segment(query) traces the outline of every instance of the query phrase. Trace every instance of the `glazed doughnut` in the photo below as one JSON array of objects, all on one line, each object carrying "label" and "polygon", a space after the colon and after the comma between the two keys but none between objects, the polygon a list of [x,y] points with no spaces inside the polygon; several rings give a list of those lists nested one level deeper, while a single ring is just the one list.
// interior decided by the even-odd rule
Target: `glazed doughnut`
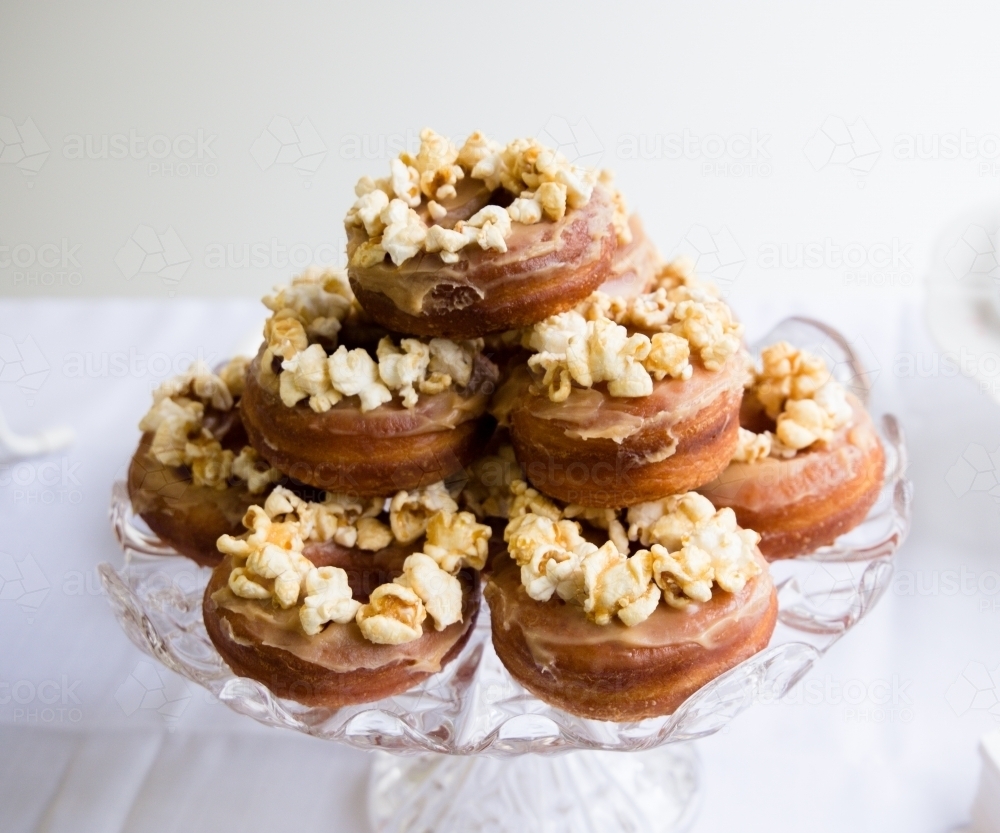
[{"label": "glazed doughnut", "polygon": [[[595,507],[622,507],[693,489],[713,479],[726,467],[737,444],[738,418],[748,359],[741,346],[741,327],[733,321],[726,306],[689,282],[670,285],[679,278],[668,268],[660,273],[660,287],[631,299],[611,298],[599,292],[576,311],[556,316],[535,326],[524,339],[535,355],[511,373],[494,398],[490,411],[510,428],[514,449],[532,484],[545,493],[564,501]],[[703,313],[716,327],[717,340],[706,344],[697,328],[692,334],[672,318],[678,311]],[[570,363],[583,364],[590,386],[577,384],[581,375]],[[629,389],[631,370],[641,374],[635,389]],[[638,350],[648,353],[641,363],[630,356]]]},{"label": "glazed doughnut", "polygon": [[[816,377],[809,390],[795,390],[799,402],[807,399],[822,404],[821,408],[808,408],[804,418],[788,405],[787,393],[777,422],[769,417],[758,398],[759,384],[747,391],[741,415],[740,447],[735,458],[719,477],[699,490],[717,505],[732,507],[741,525],[761,533],[760,549],[768,559],[782,559],[812,552],[854,528],[864,519],[880,494],[884,481],[885,455],[874,424],[859,400],[829,378],[822,361],[781,343],[763,351],[771,365],[781,359],[799,364],[812,361]],[[815,427],[815,434],[826,433],[822,440],[809,433],[798,439],[795,435],[803,426],[789,432],[790,411],[808,427],[809,410],[821,416],[826,424]],[[800,389],[805,374],[787,374]],[[794,443],[799,449],[783,444],[782,437]]]},{"label": "glazed doughnut", "polygon": [[[415,641],[397,645],[379,645],[365,639],[356,623],[329,626],[314,638],[303,633],[295,611],[236,597],[226,584],[233,565],[230,557],[226,557],[213,573],[205,592],[203,613],[207,631],[218,652],[236,674],[258,680],[277,695],[308,705],[335,709],[354,704],[371,702],[407,691],[441,669],[458,656],[472,632],[479,608],[478,574],[470,569],[458,573],[463,586],[462,620],[440,631],[428,629]],[[371,585],[383,584],[399,574],[406,555],[419,549],[417,545],[393,548],[373,555],[327,543],[307,546],[303,554],[318,566],[334,566],[346,569],[356,601],[367,602]]]},{"label": "glazed doughnut", "polygon": [[346,217],[350,282],[361,305],[372,318],[392,331],[465,339],[525,326],[576,305],[611,276],[611,264],[619,239],[624,243],[630,238],[621,198],[607,181],[598,182],[597,172],[577,168],[534,140],[517,140],[504,147],[475,132],[460,150],[433,131],[425,130],[417,157],[406,154],[392,161],[391,176],[382,180],[362,179],[356,190],[359,198]]},{"label": "glazed doughnut", "polygon": [[237,406],[241,392],[246,359],[231,362],[216,375],[197,363],[184,375],[169,381],[157,392],[153,409],[143,419],[144,432],[128,468],[127,485],[132,508],[164,543],[204,566],[215,566],[222,559],[215,546],[220,535],[241,533],[241,520],[249,506],[262,498],[282,475],[262,462],[248,445]]},{"label": "glazed doughnut", "polygon": [[[754,545],[755,533],[735,529],[729,509],[707,520],[727,529],[726,535],[740,537],[742,578],[737,581],[716,576],[731,588],[725,591],[716,583],[709,594],[689,587],[701,600],[686,599],[668,570],[650,585],[653,607],[642,612],[645,618],[627,623],[621,612],[604,623],[595,622],[593,601],[601,598],[601,564],[595,570],[589,562],[607,553],[617,575],[607,579],[606,586],[622,587],[622,578],[647,570],[641,581],[650,582],[648,568],[640,567],[630,574],[631,562],[664,557],[664,563],[690,567],[683,557],[687,543],[667,540],[678,531],[674,522],[669,535],[653,525],[646,541],[665,541],[626,559],[609,540],[598,550],[594,531],[582,530],[590,545],[570,544],[567,550],[587,553],[580,568],[584,589],[575,599],[560,586],[546,599],[537,557],[520,556],[521,566],[510,555],[502,554],[492,562],[484,593],[490,608],[493,645],[502,663],[518,682],[546,703],[583,718],[624,722],[671,714],[693,693],[719,675],[766,647],[776,624],[777,597],[764,560]],[[514,529],[508,524],[507,537],[515,553],[518,535],[527,538],[529,547],[546,538],[536,530]],[[566,560],[547,568],[548,579],[572,585],[574,580],[560,572]],[[559,530],[552,539],[567,538],[566,530]],[[662,583],[665,603],[657,601]],[[674,500],[691,502],[691,495]],[[582,606],[578,596],[589,594]]]},{"label": "glazed doughnut", "polygon": [[243,523],[251,531],[240,539],[224,535],[217,544],[226,557],[215,570],[204,594],[203,611],[207,631],[214,645],[235,673],[258,680],[278,695],[308,705],[335,708],[382,699],[405,691],[437,672],[458,655],[471,633],[479,609],[478,570],[485,563],[490,531],[467,513],[456,513],[457,506],[442,484],[416,493],[399,492],[392,499],[386,524],[382,500],[362,501],[330,494],[323,503],[308,503],[279,486],[262,507],[251,507]]},{"label": "glazed doughnut", "polygon": [[[374,351],[370,343],[379,331],[360,326],[344,273],[310,271],[266,301],[275,313],[265,326],[266,340],[250,366],[240,409],[250,443],[264,459],[296,480],[318,488],[367,496],[425,486],[456,473],[473,459],[492,433],[493,421],[485,412],[497,378],[497,369],[482,353],[482,342],[378,338]],[[342,344],[356,335],[360,343]]]}]

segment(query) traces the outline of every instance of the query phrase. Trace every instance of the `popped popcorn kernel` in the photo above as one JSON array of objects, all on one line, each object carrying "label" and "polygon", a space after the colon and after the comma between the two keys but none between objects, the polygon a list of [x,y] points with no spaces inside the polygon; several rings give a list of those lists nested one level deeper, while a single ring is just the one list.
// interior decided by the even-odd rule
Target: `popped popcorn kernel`
[{"label": "popped popcorn kernel", "polygon": [[431,557],[423,553],[416,553],[407,557],[403,566],[403,573],[394,583],[411,590],[420,598],[426,611],[434,622],[436,630],[440,631],[452,624],[462,621],[462,587],[460,581],[453,575],[444,569]]},{"label": "popped popcorn kernel", "polygon": [[769,431],[758,434],[741,427],[738,430],[738,442],[731,461],[738,462],[752,463],[770,456],[772,444],[772,435]]},{"label": "popped popcorn kernel", "polygon": [[458,511],[458,505],[441,482],[423,489],[397,492],[390,504],[390,526],[395,539],[402,543],[408,543],[416,540],[426,533],[431,518],[438,512],[446,512],[453,513]]},{"label": "popped popcorn kernel", "polygon": [[346,624],[355,619],[361,604],[353,598],[346,571],[337,567],[328,566],[312,569],[306,576],[304,584],[305,597],[299,612],[300,621],[306,635],[317,635],[327,623]]},{"label": "popped popcorn kernel", "polygon": [[356,621],[366,639],[377,644],[397,645],[416,640],[422,636],[422,623],[426,618],[427,614],[422,601],[413,590],[396,583],[390,583],[379,586],[371,593],[369,602],[358,609],[356,616]]},{"label": "popped popcorn kernel", "polygon": [[775,420],[775,431],[758,435],[754,452],[738,447],[733,459],[743,462],[753,462],[767,456],[785,459],[793,457],[799,451],[831,442],[836,431],[850,424],[853,418],[853,411],[843,386],[833,378],[822,358],[796,348],[786,342],[780,342],[764,349],[761,354],[762,365],[759,371],[751,367],[746,396],[756,398],[768,416]]}]

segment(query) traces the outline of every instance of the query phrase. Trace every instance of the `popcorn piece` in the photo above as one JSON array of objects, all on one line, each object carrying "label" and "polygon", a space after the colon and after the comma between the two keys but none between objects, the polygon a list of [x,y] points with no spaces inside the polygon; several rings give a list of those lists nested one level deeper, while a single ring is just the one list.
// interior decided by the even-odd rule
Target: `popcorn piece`
[{"label": "popcorn piece", "polygon": [[244,390],[245,376],[251,360],[243,355],[232,359],[223,367],[219,374],[219,378],[223,381],[229,391],[231,396],[235,399],[241,396]]},{"label": "popcorn piece", "polygon": [[[430,200],[428,203],[428,212],[432,219],[436,221],[443,219],[448,213],[446,209],[434,200]],[[428,247],[427,251],[431,251]]]},{"label": "popcorn piece", "polygon": [[[406,165],[401,159],[397,158],[390,161],[390,185],[395,196],[403,200],[409,207],[414,208],[421,203],[420,179],[420,173],[415,167]],[[370,236],[374,236],[379,231],[372,231],[366,222],[366,230]]]},{"label": "popcorn piece", "polygon": [[263,600],[271,598],[271,592],[266,586],[253,580],[247,573],[246,568],[234,568],[231,572],[228,581],[229,588],[235,595],[242,598]]},{"label": "popcorn piece", "polygon": [[154,433],[150,449],[151,455],[162,464],[168,466],[184,466],[188,438],[193,432],[201,430],[204,408],[202,403],[183,398],[163,398],[156,403],[138,424],[141,431]]},{"label": "popcorn piece", "polygon": [[380,240],[371,240],[363,243],[356,248],[351,256],[350,265],[357,268],[369,268],[384,261],[387,251],[382,245]]},{"label": "popcorn piece", "polygon": [[512,221],[528,225],[534,224],[538,222],[542,219],[543,209],[537,195],[530,197],[521,197],[517,198],[508,206],[507,211]]},{"label": "popcorn piece", "polygon": [[280,471],[268,465],[251,446],[244,446],[232,462],[232,474],[246,482],[248,491],[252,494],[261,494],[270,484],[279,482],[283,476]]},{"label": "popcorn piece", "polygon": [[422,636],[422,624],[427,614],[422,601],[413,590],[396,583],[380,585],[370,595],[369,603],[360,607],[356,615],[356,620],[365,638],[374,643],[394,645],[416,640]]},{"label": "popcorn piece", "polygon": [[425,127],[420,133],[421,143],[418,154],[413,164],[419,174],[421,191],[428,197],[437,200],[447,199],[456,196],[455,184],[466,175],[461,166],[455,164],[459,155],[457,148],[446,138]]},{"label": "popcorn piece", "polygon": [[555,221],[561,220],[566,213],[567,203],[567,190],[566,185],[556,182],[543,182],[535,193],[535,197],[542,211],[548,219]]},{"label": "popcorn piece", "polygon": [[821,358],[795,348],[787,342],[780,342],[764,349],[761,354],[762,368],[757,377],[755,392],[769,417],[777,419],[787,399],[803,399],[811,397],[830,380],[830,374]]},{"label": "popcorn piece", "polygon": [[279,318],[277,314],[265,324],[265,336],[268,346],[268,351],[263,355],[261,364],[262,368],[270,368],[270,359],[277,356],[287,359],[294,357],[297,353],[307,348],[309,343],[303,324],[296,318],[287,315]]},{"label": "popcorn piece", "polygon": [[418,396],[414,386],[424,379],[430,360],[430,347],[416,339],[401,339],[400,349],[396,348],[389,337],[385,337],[380,340],[377,349],[379,376],[389,389],[399,391],[405,407],[412,408],[416,405]]},{"label": "popcorn piece", "polygon": [[832,439],[833,431],[827,427],[828,417],[820,405],[811,399],[787,400],[783,411],[777,418],[776,434],[784,445],[797,450],[809,447],[817,441],[828,442]]},{"label": "popcorn piece", "polygon": [[313,344],[283,362],[279,390],[282,401],[287,407],[292,407],[300,400],[308,397],[310,409],[319,413],[325,412],[342,399],[342,394],[332,387],[328,367],[328,357],[323,347],[318,344]]},{"label": "popcorn piece", "polygon": [[305,576],[304,588],[306,594],[299,612],[300,621],[306,634],[311,636],[318,634],[326,623],[331,622],[345,624],[355,619],[361,604],[353,598],[347,574],[342,568],[327,566],[313,569]]},{"label": "popcorn piece", "polygon": [[829,443],[835,432],[852,421],[853,412],[842,385],[835,381],[821,358],[800,350],[785,342],[780,342],[762,350],[762,370],[752,374],[748,390],[764,407],[766,413],[777,421],[774,434],[766,433],[771,445],[765,450],[761,441],[760,450],[744,461],[752,462],[765,456],[790,459],[796,452],[818,443]]},{"label": "popcorn piece", "polygon": [[370,551],[378,551],[390,545],[393,540],[392,531],[384,524],[375,518],[363,517],[356,522],[357,535],[355,544],[358,548]]},{"label": "popcorn piece", "polygon": [[[289,318],[299,322],[307,336],[325,338],[335,340],[343,321],[352,308],[353,296],[345,270],[341,269],[311,266],[285,286],[276,288],[275,294],[264,298],[263,303],[275,313],[274,320]],[[290,359],[291,353],[276,353]],[[305,343],[300,343],[297,349],[305,349]],[[269,345],[273,339],[268,338]]]},{"label": "popcorn piece", "polygon": [[396,579],[395,583],[411,590],[420,598],[426,611],[434,621],[436,630],[440,631],[452,624],[462,621],[462,585],[456,577],[440,567],[432,557],[422,553],[416,553],[407,557],[404,563],[402,576]]},{"label": "popcorn piece", "polygon": [[462,228],[470,228],[479,229],[475,239],[479,246],[485,250],[491,249],[502,252],[507,252],[505,239],[511,233],[511,218],[505,209],[494,205],[487,205],[467,220]]},{"label": "popcorn piece", "polygon": [[633,541],[638,539],[643,546],[648,546],[652,543],[658,543],[672,550],[679,548],[687,536],[691,534],[697,524],[706,520],[714,515],[715,510],[710,500],[695,492],[690,492],[685,494],[667,497],[661,500],[638,504],[628,509],[627,518],[629,523],[628,538]]},{"label": "popcorn piece", "polygon": [[482,339],[470,340],[458,343],[447,339],[436,338],[431,340],[429,344],[430,358],[428,369],[432,374],[436,373],[450,378],[451,382],[460,387],[466,387],[470,382],[476,356],[480,353],[483,348],[484,344]]},{"label": "popcorn piece", "polygon": [[696,522],[690,533],[684,536],[679,548],[672,552],[668,546],[657,543],[652,546],[650,551],[653,557],[652,571],[657,584],[663,591],[665,602],[675,608],[687,607],[691,600],[706,603],[711,597],[711,587],[714,581],[726,592],[740,592],[748,580],[762,571],[754,556],[755,547],[759,541],[759,535],[753,531],[738,529],[734,512],[728,507]]},{"label": "popcorn piece", "polygon": [[641,551],[631,558],[625,558],[610,541],[583,559],[582,564],[586,597],[584,609],[590,619],[600,625],[607,625],[613,616],[618,616],[632,627],[647,618],[655,608],[659,598],[659,590],[652,582],[652,555],[647,551]]},{"label": "popcorn piece", "polygon": [[771,454],[772,440],[772,435],[769,431],[758,434],[741,427],[738,430],[738,440],[736,449],[731,458],[733,462],[739,462],[752,463],[765,458]]},{"label": "popcorn piece", "polygon": [[410,543],[426,533],[430,518],[438,512],[457,513],[458,506],[442,483],[438,482],[428,487],[410,492],[401,490],[392,498],[389,511],[392,534],[399,543]]},{"label": "popcorn piece", "polygon": [[333,388],[345,396],[360,396],[362,412],[367,412],[392,399],[392,393],[379,381],[378,366],[365,350],[359,348],[349,351],[342,344],[328,360],[328,371]]},{"label": "popcorn piece", "polygon": [[656,333],[651,338],[651,349],[644,363],[645,368],[649,371],[653,378],[658,381],[669,375],[673,378],[689,379],[693,373],[693,369],[689,362],[690,349],[689,344],[686,340],[671,333]]},{"label": "popcorn piece", "polygon": [[186,443],[184,454],[184,463],[190,467],[192,475],[192,481],[195,486],[204,486],[222,491],[227,488],[229,479],[232,475],[234,455],[231,450],[222,448],[221,444],[204,429],[204,434]]},{"label": "popcorn piece", "polygon": [[678,302],[673,314],[677,322],[672,328],[672,332],[686,339],[701,358],[706,368],[713,371],[720,370],[730,356],[738,352],[740,348],[743,329],[733,318],[728,306],[718,301],[705,302],[690,300]]},{"label": "popcorn piece", "polygon": [[205,405],[223,411],[229,411],[233,405],[233,397],[226,383],[218,376],[211,372],[206,363],[200,360],[192,362],[184,373],[163,382],[153,394],[154,405],[166,399],[193,398]]},{"label": "popcorn piece", "polygon": [[427,526],[427,541],[423,550],[446,572],[453,574],[466,565],[475,569],[480,570],[484,568],[488,553],[488,544],[492,531],[489,526],[477,523],[474,514],[467,512],[454,512],[438,511],[429,520]]},{"label": "popcorn piece", "polygon": [[640,295],[628,301],[624,311],[623,320],[618,322],[628,324],[638,329],[650,331],[665,331],[669,324],[676,306],[667,296],[667,290],[660,288],[653,292]]},{"label": "popcorn piece", "polygon": [[297,604],[301,589],[301,581],[314,566],[302,555],[303,541],[294,523],[273,522],[264,509],[258,506],[250,506],[243,520],[244,526],[252,532],[244,538],[235,538],[225,534],[218,539],[217,546],[221,552],[235,556],[234,569],[243,569],[234,579],[230,574],[230,587],[238,596],[242,592],[250,593],[249,598],[260,598],[260,587],[268,587],[261,579],[272,580],[270,591],[276,601],[285,609]]},{"label": "popcorn piece", "polygon": [[381,240],[381,246],[390,257],[395,266],[399,266],[422,249],[428,233],[427,227],[420,217],[402,199],[394,199],[382,210],[380,217],[385,226]]},{"label": "popcorn piece", "polygon": [[554,521],[558,521],[562,516],[560,509],[548,498],[536,490],[528,486],[524,480],[515,480],[510,484],[510,489],[513,499],[510,510],[510,518],[515,518],[528,513],[544,516]]},{"label": "popcorn piece", "polygon": [[469,136],[459,153],[457,161],[464,169],[469,171],[472,178],[483,180],[489,190],[494,190],[501,185],[502,177],[506,170],[503,160],[503,146],[496,142],[489,139],[477,131]]}]

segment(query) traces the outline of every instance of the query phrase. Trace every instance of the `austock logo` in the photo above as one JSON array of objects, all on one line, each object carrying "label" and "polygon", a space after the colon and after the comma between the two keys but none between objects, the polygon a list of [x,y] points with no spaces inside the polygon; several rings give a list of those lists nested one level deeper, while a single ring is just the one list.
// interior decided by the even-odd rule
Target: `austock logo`
[{"label": "austock logo", "polygon": [[33,185],[32,177],[36,176],[49,155],[50,148],[31,118],[27,119],[19,125],[11,118],[0,114],[0,164],[15,165],[27,179],[28,188]]},{"label": "austock logo", "polygon": [[1000,667],[990,670],[981,662],[969,662],[961,674],[951,685],[946,692],[946,699],[956,716],[960,717],[971,711],[988,712],[996,721],[1000,721]]},{"label": "austock logo", "polygon": [[585,118],[581,118],[574,124],[570,124],[568,120],[559,116],[551,116],[537,136],[538,141],[562,153],[570,163],[584,167],[596,167],[603,155],[604,147],[596,133]]},{"label": "austock logo", "polygon": [[114,698],[126,716],[130,717],[138,713],[156,713],[166,720],[171,729],[186,709],[191,699],[191,692],[186,682],[181,678],[168,672],[162,675],[155,665],[146,661],[139,661],[129,676],[116,691]]},{"label": "austock logo", "polygon": [[33,404],[35,396],[49,376],[50,366],[31,335],[19,341],[7,335],[0,334],[0,383],[8,383],[16,385],[18,389],[28,397],[28,404]]},{"label": "austock logo", "polygon": [[701,277],[710,279],[718,285],[724,295],[729,293],[747,261],[741,248],[728,228],[724,226],[713,233],[707,226],[695,224],[691,226],[674,249],[673,256],[686,256],[692,258],[695,271]]},{"label": "austock logo", "polygon": [[251,154],[261,170],[266,170],[275,165],[289,165],[304,176],[315,174],[326,157],[327,147],[314,126],[308,118],[304,118],[298,125],[293,125],[289,119],[276,115],[251,146]]},{"label": "austock logo", "polygon": [[805,155],[815,171],[819,172],[828,167],[844,166],[858,178],[858,187],[864,187],[864,177],[873,169],[879,158],[881,151],[880,145],[862,118],[858,117],[853,123],[849,124],[841,117],[829,116],[804,146]]},{"label": "austock logo", "polygon": [[29,624],[33,624],[40,608],[48,594],[51,586],[34,557],[29,555],[17,562],[12,555],[0,552],[0,602],[16,603],[23,611]]},{"label": "austock logo", "polygon": [[115,256],[115,262],[126,280],[131,280],[139,274],[149,274],[159,276],[167,287],[169,296],[175,295],[175,289],[190,265],[192,258],[172,226],[168,227],[162,234],[155,231],[152,227],[140,224]]}]

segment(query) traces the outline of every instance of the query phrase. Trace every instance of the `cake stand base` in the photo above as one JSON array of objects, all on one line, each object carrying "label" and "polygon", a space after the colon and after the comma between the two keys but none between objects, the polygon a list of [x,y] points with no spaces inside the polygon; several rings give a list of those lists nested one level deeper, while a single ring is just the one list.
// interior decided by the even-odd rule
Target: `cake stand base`
[{"label": "cake stand base", "polygon": [[699,792],[699,764],[691,744],[673,744],[659,749],[639,753],[584,751],[555,755],[526,754],[513,757],[455,756],[429,754],[408,757],[377,752],[369,780],[368,804],[371,829],[377,833],[433,833],[452,830],[467,833],[490,833],[535,831],[539,833],[633,831],[646,833],[687,830],[697,813]]}]

